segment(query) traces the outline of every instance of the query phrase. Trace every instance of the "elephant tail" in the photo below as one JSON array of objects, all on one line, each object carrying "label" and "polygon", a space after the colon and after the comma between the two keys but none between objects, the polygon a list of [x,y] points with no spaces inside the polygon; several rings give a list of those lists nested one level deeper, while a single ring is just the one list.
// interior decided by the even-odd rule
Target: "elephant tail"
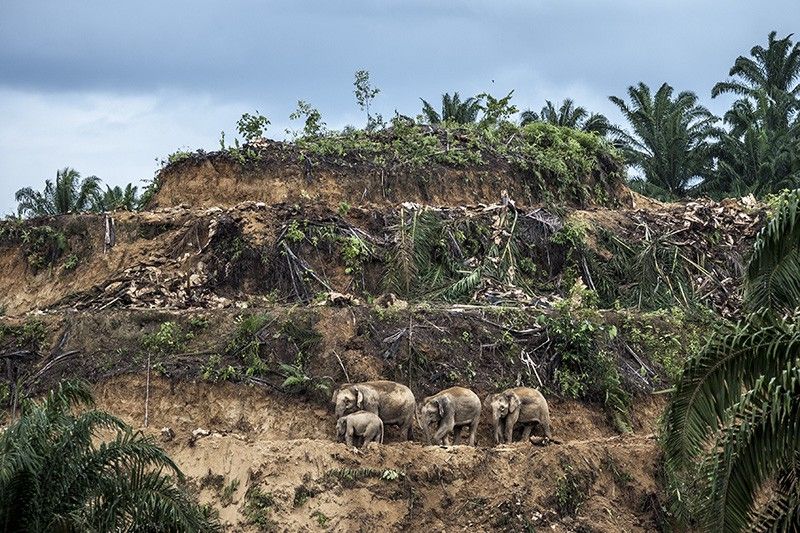
[{"label": "elephant tail", "polygon": [[382,444],[383,444],[384,440],[384,424],[382,420],[380,423],[380,439],[379,443]]}]

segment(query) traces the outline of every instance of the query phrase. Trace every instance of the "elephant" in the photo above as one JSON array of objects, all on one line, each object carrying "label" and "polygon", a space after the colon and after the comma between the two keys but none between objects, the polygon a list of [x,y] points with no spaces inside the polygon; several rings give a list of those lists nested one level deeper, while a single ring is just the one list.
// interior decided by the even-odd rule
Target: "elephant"
[{"label": "elephant", "polygon": [[362,447],[371,442],[383,443],[384,431],[384,426],[383,422],[377,414],[363,410],[340,417],[337,421],[337,440],[340,442],[344,441],[351,448],[354,444],[354,437],[363,437]]},{"label": "elephant", "polygon": [[550,417],[547,402],[541,393],[536,389],[525,387],[508,388],[500,393],[490,395],[485,398],[485,406],[491,410],[494,429],[494,436],[496,444],[512,443],[514,426],[519,423],[524,425],[522,439],[527,440],[535,424],[541,425],[543,433],[548,440],[552,438]]},{"label": "elephant", "polygon": [[377,414],[385,425],[396,425],[400,427],[401,435],[410,441],[412,437],[412,428],[416,407],[416,401],[413,393],[407,386],[391,381],[372,381],[368,382],[343,384],[334,392],[331,400],[335,407],[335,414],[338,419],[345,415],[361,410]]},{"label": "elephant", "polygon": [[[425,434],[428,443],[450,445],[450,432],[454,434],[454,443],[459,444],[462,428],[470,426],[469,445],[474,446],[482,407],[479,397],[471,390],[461,387],[454,387],[443,390],[432,396],[426,397],[421,404],[417,414],[418,423]],[[433,423],[438,427],[431,437],[430,433],[430,427]]]}]

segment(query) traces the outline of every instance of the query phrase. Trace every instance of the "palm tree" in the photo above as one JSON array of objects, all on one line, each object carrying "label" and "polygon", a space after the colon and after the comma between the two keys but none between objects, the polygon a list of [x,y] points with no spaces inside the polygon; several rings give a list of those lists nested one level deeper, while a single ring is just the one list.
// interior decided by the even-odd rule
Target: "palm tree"
[{"label": "palm tree", "polygon": [[441,113],[437,112],[435,108],[425,100],[421,99],[423,106],[422,113],[425,120],[430,124],[440,124],[444,122],[451,122],[459,124],[471,124],[477,122],[478,115],[481,110],[481,99],[472,97],[462,101],[458,92],[454,92],[452,96],[448,93],[442,95]]},{"label": "palm tree", "polygon": [[594,113],[589,113],[583,106],[575,106],[573,99],[565,99],[558,110],[549,99],[538,115],[535,111],[527,110],[521,113],[520,118],[523,126],[533,122],[545,122],[564,127],[568,127],[605,136],[612,128],[605,115]]},{"label": "palm tree", "polygon": [[800,189],[782,195],[772,219],[758,235],[745,279],[745,306],[751,313],[744,321],[717,335],[685,368],[665,416],[664,440],[665,462],[679,516],[696,522],[702,531],[796,531],[800,525],[800,360],[797,349],[800,344],[800,322],[796,311],[800,308]]},{"label": "palm tree", "polygon": [[18,211],[21,216],[50,216],[85,211],[91,207],[100,191],[100,178],[92,176],[82,179],[77,171],[69,167],[65,167],[57,172],[54,184],[50,179],[45,180],[45,188],[41,193],[29,187],[22,188],[16,192],[15,198],[18,203]]},{"label": "palm tree", "polygon": [[711,92],[713,97],[726,93],[741,95],[723,117],[729,131],[723,133],[715,150],[718,161],[715,176],[705,188],[709,190],[727,193],[752,192],[759,194],[775,192],[787,187],[794,188],[800,183],[800,83],[800,43],[793,44],[790,35],[783,39],[777,39],[774,31],[769,34],[767,49],[756,45],[751,51],[752,58],[739,56],[730,71],[731,80],[716,84]]},{"label": "palm tree", "polygon": [[[759,45],[752,48],[750,54],[752,58],[738,56],[728,74],[734,79],[718,83],[712,88],[712,98],[724,93],[733,93],[755,102],[764,95],[769,104],[765,116],[767,126],[771,128],[784,128],[788,126],[792,115],[798,111],[800,92],[800,43],[792,43],[791,34],[782,39],[776,39],[776,31],[769,33],[767,49]],[[793,101],[792,105],[786,106],[785,101],[787,96]]]},{"label": "palm tree", "polygon": [[[101,411],[90,410],[79,414],[73,413],[76,407],[93,405],[87,383],[82,382],[63,382],[40,403],[31,402],[24,406],[23,415],[0,435],[0,530],[5,531],[214,531],[219,526],[208,518],[177,483],[183,480],[182,474],[169,457],[148,438],[130,428],[119,419]],[[99,433],[105,430],[116,431],[116,438],[98,443]]]},{"label": "palm tree", "polygon": [[672,196],[683,196],[694,183],[709,174],[712,161],[710,155],[711,139],[719,133],[715,125],[717,119],[710,111],[698,103],[698,97],[692,92],[684,91],[673,97],[674,89],[665,82],[654,95],[646,84],[640,82],[637,86],[628,87],[629,103],[615,96],[609,98],[620,109],[630,125],[632,132],[614,128],[618,143],[629,163],[640,170],[650,186],[659,188]]},{"label": "palm tree", "polygon": [[98,198],[94,207],[98,211],[102,212],[118,209],[130,211],[136,210],[139,206],[140,200],[137,194],[137,187],[129,183],[123,190],[119,185],[112,188],[106,185],[106,190]]},{"label": "palm tree", "polygon": [[716,159],[716,168],[712,175],[699,189],[705,192],[740,196],[747,194],[761,195],[786,189],[793,189],[800,186],[800,158],[797,153],[800,146],[800,116],[786,128],[770,128],[766,126],[767,100],[763,93],[754,103],[747,99],[738,100],[724,116],[728,131],[722,133],[712,151]]}]

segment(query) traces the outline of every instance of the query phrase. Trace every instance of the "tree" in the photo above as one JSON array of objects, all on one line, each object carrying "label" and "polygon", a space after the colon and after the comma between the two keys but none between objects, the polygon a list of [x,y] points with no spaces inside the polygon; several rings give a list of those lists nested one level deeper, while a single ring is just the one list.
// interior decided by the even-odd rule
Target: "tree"
[{"label": "tree", "polygon": [[65,167],[57,172],[54,184],[50,179],[45,180],[45,189],[40,192],[28,187],[18,190],[15,195],[20,216],[51,216],[85,211],[91,208],[100,192],[100,178],[92,176],[82,179],[77,171],[69,167]]},{"label": "tree", "polygon": [[379,115],[373,117],[370,113],[370,108],[372,100],[380,93],[380,89],[372,85],[369,72],[366,70],[359,70],[355,72],[354,87],[354,92],[359,107],[366,113],[367,119],[367,129],[371,130],[383,124],[383,118]]},{"label": "tree", "polygon": [[[76,414],[75,408],[94,405],[88,386],[85,382],[63,382],[41,402],[30,402],[23,406],[22,416],[0,435],[0,523],[3,531],[218,531],[218,524],[210,521],[179,485],[184,478],[177,466],[152,440],[133,430],[119,419],[101,411],[91,410]],[[100,431],[115,431],[116,437],[110,440],[100,440]]]},{"label": "tree", "polygon": [[557,110],[555,106],[549,99],[539,113],[529,110],[524,111],[520,117],[523,126],[532,122],[545,122],[564,127],[568,127],[604,136],[610,131],[611,126],[607,118],[603,114],[590,113],[583,107],[575,105],[573,100],[566,98]]},{"label": "tree", "polygon": [[101,212],[110,211],[119,209],[123,210],[132,211],[136,210],[140,204],[140,200],[137,193],[138,188],[129,183],[124,189],[119,186],[111,187],[107,185],[105,190],[97,199],[94,206],[94,210]]},{"label": "tree", "polygon": [[[753,47],[750,52],[751,58],[738,56],[728,74],[732,79],[717,83],[712,90],[712,98],[728,92],[739,95],[752,102],[758,101],[762,96],[766,101],[764,117],[767,128],[787,128],[793,116],[798,110],[800,93],[800,43],[792,43],[791,34],[782,39],[776,39],[776,32],[772,31],[768,37],[768,45],[766,49],[759,45]],[[791,101],[790,105],[786,105],[787,96]]]},{"label": "tree", "polygon": [[462,101],[458,92],[454,92],[452,96],[448,93],[442,95],[441,113],[436,111],[434,107],[424,99],[421,99],[423,105],[422,114],[424,120],[431,124],[440,124],[446,122],[452,122],[458,124],[472,124],[477,122],[478,116],[482,108],[482,101],[474,96]]},{"label": "tree", "polygon": [[665,82],[654,95],[646,84],[640,82],[637,86],[628,87],[629,103],[613,95],[610,99],[620,109],[630,125],[631,132],[618,128],[612,129],[628,162],[642,172],[648,185],[661,189],[672,196],[683,196],[694,183],[709,175],[711,168],[711,140],[719,133],[715,125],[717,118],[707,109],[698,103],[698,97],[692,92],[684,91],[673,97],[674,89]]},{"label": "tree", "polygon": [[750,192],[761,194],[797,187],[800,183],[800,82],[800,43],[792,43],[790,35],[783,39],[776,39],[776,32],[770,32],[767,47],[756,46],[751,49],[750,57],[738,56],[729,73],[732,79],[716,84],[712,91],[712,98],[728,92],[741,96],[723,117],[728,130],[721,134],[719,143],[715,148],[717,167],[713,177],[702,189],[709,192],[734,193]]},{"label": "tree", "polygon": [[720,333],[686,366],[666,412],[663,442],[667,472],[670,479],[675,507],[681,519],[696,521],[702,531],[796,531],[800,526],[800,359],[796,350],[800,340],[800,323],[797,312],[800,307],[800,189],[782,195],[771,219],[758,235],[745,279],[745,307],[751,312],[743,322]]}]

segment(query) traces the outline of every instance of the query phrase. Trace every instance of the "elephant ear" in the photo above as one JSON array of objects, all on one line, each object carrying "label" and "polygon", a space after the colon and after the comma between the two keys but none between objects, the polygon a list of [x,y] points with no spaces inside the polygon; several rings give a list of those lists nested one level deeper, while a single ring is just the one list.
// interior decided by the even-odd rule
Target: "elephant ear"
[{"label": "elephant ear", "polygon": [[509,403],[509,413],[512,413],[519,409],[521,404],[520,400],[517,394],[511,393],[507,395]]},{"label": "elephant ear", "polygon": [[450,403],[450,399],[446,397],[442,397],[437,400],[438,410],[440,418],[444,418]]},{"label": "elephant ear", "polygon": [[357,397],[356,404],[358,409],[363,409],[364,396],[361,390],[356,388],[357,392]]},{"label": "elephant ear", "polygon": [[341,389],[335,389],[333,393],[331,399],[331,403],[334,404],[335,404],[339,393]]}]

